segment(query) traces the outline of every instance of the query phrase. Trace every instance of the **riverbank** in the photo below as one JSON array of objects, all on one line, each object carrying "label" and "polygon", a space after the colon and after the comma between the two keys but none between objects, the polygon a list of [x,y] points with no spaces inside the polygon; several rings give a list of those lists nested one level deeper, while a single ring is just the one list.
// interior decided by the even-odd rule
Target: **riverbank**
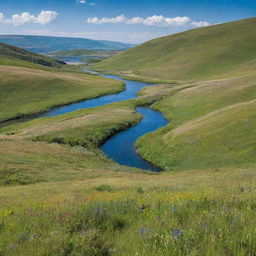
[{"label": "riverbank", "polygon": [[[97,135],[99,143],[94,146],[98,146],[104,142],[105,143],[102,148],[103,152],[113,160],[120,164],[142,169],[155,171],[159,171],[161,170],[144,160],[136,153],[135,144],[138,138],[145,134],[153,131],[167,124],[167,120],[158,112],[149,109],[145,112],[141,107],[140,112],[144,114],[140,123],[140,124],[133,128],[132,131],[133,136],[131,138],[131,130],[127,128],[135,124],[133,123],[124,124],[119,127],[115,127],[108,131],[106,136],[104,137]],[[42,114],[36,115],[32,115],[16,121],[17,123],[21,123],[42,117],[49,117],[69,113],[81,109],[85,109],[92,108],[109,104],[133,99],[138,97],[137,93],[142,89],[148,86],[148,84],[141,83],[133,81],[125,81],[116,76],[110,75],[102,75],[101,78],[116,80],[125,83],[125,90],[119,93],[104,96],[93,99],[81,101],[77,103],[54,108]],[[66,139],[67,135],[63,136],[58,134],[46,134],[35,139],[43,140],[49,142],[55,142],[61,144],[68,144],[71,146],[79,145],[88,147],[88,144],[85,139],[80,142],[76,142],[72,139]],[[129,131],[123,131],[121,141],[117,141],[114,146],[111,141],[116,141],[116,138],[120,138],[120,135],[109,139],[106,143],[105,140],[119,132],[126,129]],[[81,135],[74,134],[75,137],[81,137]],[[7,125],[14,122],[14,121],[6,123]],[[146,121],[147,126],[143,125]],[[153,116],[154,120],[152,120],[151,115]],[[123,146],[124,142],[127,146]]]}]

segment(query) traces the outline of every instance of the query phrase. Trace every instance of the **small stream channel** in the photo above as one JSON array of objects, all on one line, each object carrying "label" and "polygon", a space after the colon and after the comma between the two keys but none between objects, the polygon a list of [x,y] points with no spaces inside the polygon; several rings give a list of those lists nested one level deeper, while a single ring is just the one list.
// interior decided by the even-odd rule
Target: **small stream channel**
[{"label": "small stream channel", "polygon": [[[106,155],[117,163],[133,167],[149,170],[156,172],[160,171],[159,169],[141,158],[137,153],[134,145],[138,138],[161,127],[165,126],[168,122],[161,113],[146,107],[139,107],[135,109],[143,116],[143,118],[140,123],[135,126],[117,134],[106,141],[105,143],[101,148]],[[120,93],[103,96],[93,99],[87,100],[72,104],[54,108],[44,113],[16,120],[10,121],[10,124],[27,121],[42,117],[49,117],[71,112],[80,109],[85,109],[104,105],[116,102],[132,99],[138,97],[136,93],[143,88],[150,85],[144,83],[122,80],[120,77],[111,75],[103,75],[102,77],[115,79],[126,83],[126,89]]]}]

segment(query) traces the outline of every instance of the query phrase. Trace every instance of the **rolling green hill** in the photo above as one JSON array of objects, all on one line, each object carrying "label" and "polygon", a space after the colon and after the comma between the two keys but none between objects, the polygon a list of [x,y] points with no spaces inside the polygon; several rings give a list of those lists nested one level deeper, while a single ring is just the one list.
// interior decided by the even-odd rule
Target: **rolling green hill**
[{"label": "rolling green hill", "polygon": [[129,75],[146,76],[144,77],[154,78],[183,80],[198,80],[214,78],[225,76],[236,75],[244,71],[254,70],[256,66],[255,57],[256,59],[256,34],[255,30],[256,24],[256,18],[242,20],[218,25],[196,29],[173,35],[156,39],[145,43],[104,61],[95,65],[96,69],[127,72]]},{"label": "rolling green hill", "polygon": [[123,87],[122,83],[115,81],[101,78],[96,76],[85,74],[74,68],[69,67],[62,62],[49,57],[31,52],[23,49],[0,43],[0,93],[1,97],[0,106],[0,122],[21,117],[32,114],[42,112],[54,106],[61,105],[99,96],[103,94],[107,94],[121,91]]},{"label": "rolling green hill", "polygon": [[20,61],[25,61],[34,64],[38,64],[46,66],[55,67],[61,67],[59,66],[66,64],[63,62],[55,59],[42,55],[34,53],[30,51],[2,43],[0,43],[0,64],[9,64],[9,65],[13,62],[14,64]]},{"label": "rolling green hill", "polygon": [[0,35],[0,42],[27,49],[33,51],[41,53],[46,53],[55,51],[75,49],[103,50],[121,50],[128,49],[134,45],[110,41],[95,40],[80,38],[60,37],[40,36],[18,35]]}]

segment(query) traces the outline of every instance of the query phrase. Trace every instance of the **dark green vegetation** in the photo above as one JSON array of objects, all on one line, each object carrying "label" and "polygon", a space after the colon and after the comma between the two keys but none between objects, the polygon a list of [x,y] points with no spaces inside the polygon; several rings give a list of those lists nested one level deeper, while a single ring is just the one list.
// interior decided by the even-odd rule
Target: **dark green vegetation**
[{"label": "dark green vegetation", "polygon": [[156,39],[145,43],[95,65],[95,68],[100,69],[131,74],[138,76],[145,76],[151,78],[169,79],[187,81],[194,80],[213,79],[222,76],[228,77],[250,70],[255,70],[256,46],[256,35],[255,30],[256,22],[256,18],[249,19],[192,30],[178,34]]},{"label": "dark green vegetation", "polygon": [[[35,120],[0,129],[0,255],[17,255],[100,256],[104,255],[175,256],[252,256],[256,254],[255,206],[256,186],[256,145],[256,120],[255,19],[242,21],[195,30],[168,37],[170,44],[179,39],[182,51],[174,47],[171,56],[176,57],[176,64],[168,56],[164,38],[147,43],[149,53],[153,55],[155,50],[155,41],[166,56],[166,64],[177,65],[175,72],[155,58],[155,68],[151,62],[140,64],[151,69],[121,73],[134,79],[171,82],[175,79],[177,83],[161,84],[144,88],[137,99],[112,104],[91,109],[77,111],[63,115]],[[170,124],[156,132],[142,137],[136,145],[142,156],[166,170],[163,174],[149,173],[119,165],[106,158],[98,148],[101,143],[113,134],[139,122],[140,117],[134,108],[141,105],[149,105],[164,113]],[[6,77],[8,73],[14,78],[5,90],[16,96],[23,95],[26,103],[28,97],[13,86],[23,76],[23,83],[30,81],[38,82],[42,79],[60,79],[58,91],[63,83],[66,92],[73,93],[69,89],[73,84],[64,83],[63,78],[81,84],[74,89],[79,91],[84,81],[86,90],[91,96],[97,87],[97,93],[104,93],[109,81],[80,73],[63,72],[63,68],[53,69],[30,63],[32,69],[18,67],[0,66],[1,85],[9,81]],[[37,86],[36,90],[49,96],[49,87]],[[197,49],[197,55],[193,65],[190,58]],[[3,100],[12,102],[7,93]],[[127,53],[113,57],[113,62],[118,58]],[[111,59],[102,63],[113,63]],[[120,91],[121,85],[114,88]],[[42,96],[42,103],[47,102]],[[6,108],[4,114],[11,110]],[[147,70],[155,71],[154,75]]]},{"label": "dark green vegetation", "polygon": [[24,48],[41,53],[43,53],[64,50],[78,49],[101,50],[123,50],[132,47],[132,45],[123,43],[108,41],[95,40],[80,38],[59,37],[39,36],[13,35],[0,35],[0,42],[1,42],[19,47]]}]

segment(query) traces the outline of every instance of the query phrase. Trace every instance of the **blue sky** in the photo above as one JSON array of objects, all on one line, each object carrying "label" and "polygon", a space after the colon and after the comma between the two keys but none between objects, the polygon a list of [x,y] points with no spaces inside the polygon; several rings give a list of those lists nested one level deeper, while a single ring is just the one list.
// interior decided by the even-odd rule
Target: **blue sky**
[{"label": "blue sky", "polygon": [[140,43],[150,39],[194,28],[256,16],[256,0],[85,0],[0,0],[0,34],[25,34],[80,37],[127,42],[132,43]]}]

